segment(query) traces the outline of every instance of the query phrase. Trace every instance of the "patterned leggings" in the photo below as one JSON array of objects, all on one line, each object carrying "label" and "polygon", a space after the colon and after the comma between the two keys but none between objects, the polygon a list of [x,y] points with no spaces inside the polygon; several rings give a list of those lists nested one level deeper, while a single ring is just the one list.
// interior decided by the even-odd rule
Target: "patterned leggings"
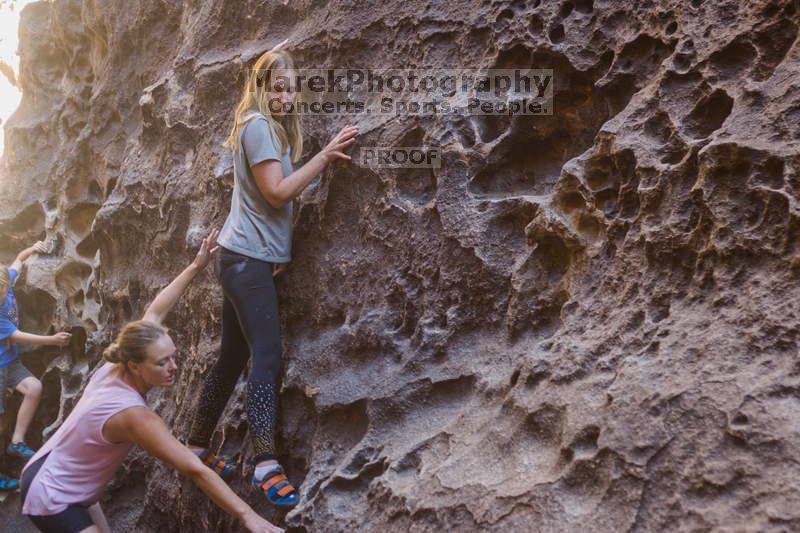
[{"label": "patterned leggings", "polygon": [[272,275],[273,265],[221,248],[218,259],[219,278],[224,294],[221,350],[220,357],[207,375],[188,439],[190,445],[207,447],[219,418],[222,413],[243,369],[250,357],[251,366],[247,384],[247,416],[252,444],[255,451],[254,463],[275,458],[274,436],[277,416],[277,386],[281,365],[281,345],[277,295]]}]

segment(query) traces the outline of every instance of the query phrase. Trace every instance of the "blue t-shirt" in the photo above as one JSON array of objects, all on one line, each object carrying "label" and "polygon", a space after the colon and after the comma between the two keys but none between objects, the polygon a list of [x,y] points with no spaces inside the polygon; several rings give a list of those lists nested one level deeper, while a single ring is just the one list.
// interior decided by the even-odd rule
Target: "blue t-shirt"
[{"label": "blue t-shirt", "polygon": [[13,290],[13,285],[18,273],[15,269],[9,269],[9,284],[8,289],[0,309],[0,367],[5,367],[18,358],[19,354],[18,345],[9,338],[18,329],[19,321],[19,317],[17,305]]}]

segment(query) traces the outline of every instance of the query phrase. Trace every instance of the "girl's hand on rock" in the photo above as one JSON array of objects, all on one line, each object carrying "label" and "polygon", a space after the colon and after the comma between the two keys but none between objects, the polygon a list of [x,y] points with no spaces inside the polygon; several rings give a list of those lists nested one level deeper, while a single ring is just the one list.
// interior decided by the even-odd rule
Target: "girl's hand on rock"
[{"label": "girl's hand on rock", "polygon": [[34,245],[30,247],[31,251],[35,253],[41,254],[48,253],[48,249],[46,245],[45,245],[43,241],[37,241]]},{"label": "girl's hand on rock", "polygon": [[68,344],[72,335],[66,332],[60,332],[51,336],[52,341],[53,345],[58,346],[64,346]]},{"label": "girl's hand on rock", "polygon": [[351,156],[344,153],[344,150],[348,148],[355,141],[355,137],[358,133],[358,127],[347,125],[332,139],[328,145],[323,148],[319,155],[321,156],[326,164],[334,161],[338,159],[351,160]]}]

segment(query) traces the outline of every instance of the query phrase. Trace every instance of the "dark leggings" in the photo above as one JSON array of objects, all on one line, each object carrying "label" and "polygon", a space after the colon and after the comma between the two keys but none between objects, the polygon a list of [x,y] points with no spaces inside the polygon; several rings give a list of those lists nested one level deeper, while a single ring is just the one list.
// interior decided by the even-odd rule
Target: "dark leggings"
[{"label": "dark leggings", "polygon": [[[64,510],[56,514],[43,516],[26,515],[41,532],[48,533],[78,533],[90,527],[94,524],[87,507],[78,505],[70,505]],[[21,496],[20,501],[22,506],[25,502],[30,486],[50,453],[44,455],[25,469],[23,473],[20,486]]]},{"label": "dark leggings", "polygon": [[207,447],[219,418],[249,358],[251,363],[247,384],[247,415],[252,445],[255,453],[254,463],[275,458],[276,452],[274,438],[277,415],[277,386],[281,365],[280,325],[276,290],[272,275],[274,265],[221,248],[218,259],[219,277],[224,296],[222,319],[222,336],[220,357],[207,375],[188,439],[190,445]]}]

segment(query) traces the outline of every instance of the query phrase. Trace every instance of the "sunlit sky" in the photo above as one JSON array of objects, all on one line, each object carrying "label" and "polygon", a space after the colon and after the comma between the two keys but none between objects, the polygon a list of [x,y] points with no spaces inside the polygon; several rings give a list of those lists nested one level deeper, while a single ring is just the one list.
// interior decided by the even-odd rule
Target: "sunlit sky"
[{"label": "sunlit sky", "polygon": [[[17,54],[19,15],[22,8],[34,0],[18,0],[14,2],[7,0],[0,0],[0,60],[12,68],[16,76],[19,70],[19,58]],[[0,74],[0,119],[3,127],[6,121],[18,106],[21,99],[21,92],[10,83],[6,77]],[[4,142],[4,128],[0,128],[0,153],[2,153]]]}]

